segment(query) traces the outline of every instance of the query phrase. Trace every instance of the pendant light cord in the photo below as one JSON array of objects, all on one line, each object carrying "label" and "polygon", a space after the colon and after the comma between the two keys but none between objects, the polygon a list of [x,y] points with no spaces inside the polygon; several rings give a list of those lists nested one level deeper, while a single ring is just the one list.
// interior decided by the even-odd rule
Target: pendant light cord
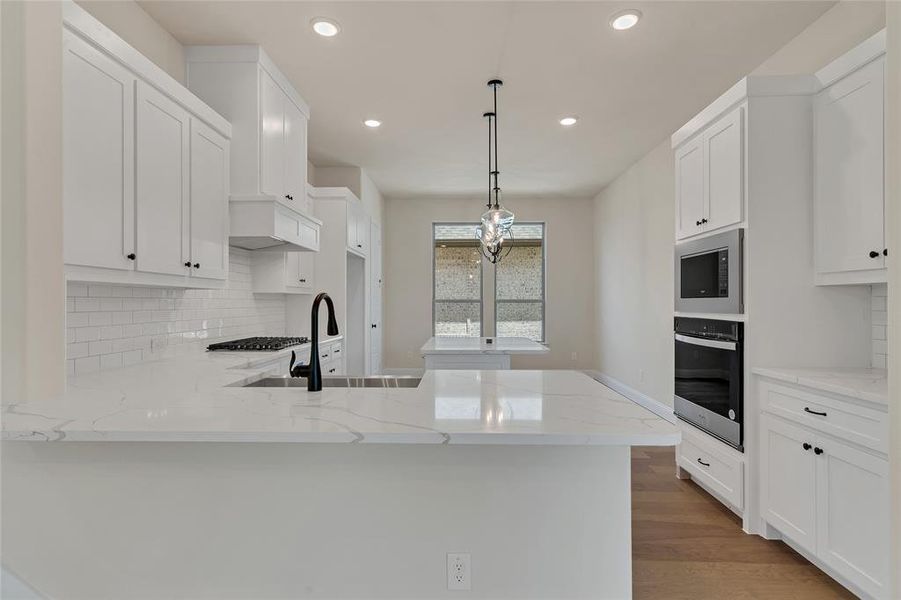
[{"label": "pendant light cord", "polygon": [[498,145],[497,122],[498,118],[497,105],[497,89],[498,85],[496,82],[493,86],[494,108],[494,191],[494,207],[496,210],[499,206],[498,198],[499,192],[498,175],[499,177],[498,158]]}]

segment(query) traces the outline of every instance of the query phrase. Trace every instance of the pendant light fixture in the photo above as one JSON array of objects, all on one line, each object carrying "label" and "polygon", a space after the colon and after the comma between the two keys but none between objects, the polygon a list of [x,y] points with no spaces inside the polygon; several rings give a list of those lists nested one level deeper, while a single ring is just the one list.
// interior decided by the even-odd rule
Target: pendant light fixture
[{"label": "pendant light fixture", "polygon": [[494,265],[510,252],[512,245],[512,227],[514,220],[514,213],[501,205],[501,191],[498,181],[499,172],[497,146],[497,88],[504,83],[498,79],[491,79],[487,85],[493,89],[494,110],[483,114],[488,120],[489,137],[489,184],[487,210],[481,215],[481,224],[477,227],[476,236],[480,241],[480,248],[483,255]]}]

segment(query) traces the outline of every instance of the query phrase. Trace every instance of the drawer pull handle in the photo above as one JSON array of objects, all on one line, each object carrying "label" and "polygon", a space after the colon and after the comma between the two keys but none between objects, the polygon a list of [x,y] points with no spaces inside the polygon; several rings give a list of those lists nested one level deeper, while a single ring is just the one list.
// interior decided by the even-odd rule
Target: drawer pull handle
[{"label": "drawer pull handle", "polygon": [[703,466],[708,467],[710,467],[710,463],[706,463],[704,462],[699,458],[698,457],[697,462]]},{"label": "drawer pull handle", "polygon": [[809,451],[811,448],[812,447],[810,443],[804,442],[802,445],[802,446],[805,451]]},{"label": "drawer pull handle", "polygon": [[828,414],[825,412],[820,412],[812,410],[808,407],[804,407],[804,411],[810,414],[812,414],[825,417]]}]

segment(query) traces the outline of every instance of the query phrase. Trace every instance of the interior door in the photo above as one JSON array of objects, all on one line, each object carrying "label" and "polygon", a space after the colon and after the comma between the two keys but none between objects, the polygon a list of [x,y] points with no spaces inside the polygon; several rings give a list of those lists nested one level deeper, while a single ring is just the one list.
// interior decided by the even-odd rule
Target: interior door
[{"label": "interior door", "polygon": [[846,577],[857,583],[875,598],[886,598],[889,582],[889,536],[886,530],[889,519],[888,462],[834,440],[822,439],[816,444],[824,451],[816,457],[817,479],[817,555],[827,564]]},{"label": "interior door", "polygon": [[371,284],[370,289],[371,296],[370,301],[370,370],[372,374],[382,374],[382,295],[383,286],[382,277],[382,253],[381,230],[378,224],[372,222],[371,226],[369,259]]},{"label": "interior door", "polygon": [[189,259],[189,233],[187,225],[189,217],[189,140],[190,118],[186,110],[152,87],[138,80],[137,95],[136,176],[137,180],[136,217],[137,269],[141,271],[177,275],[187,275],[190,269],[183,264]]},{"label": "interior door", "polygon": [[260,163],[261,193],[282,198],[285,194],[285,105],[287,101],[283,92],[270,75],[264,70],[260,69],[261,134],[260,147]]},{"label": "interior door", "polygon": [[228,203],[229,147],[227,140],[197,119],[191,118],[191,155],[190,233],[192,275],[211,279],[226,279],[228,272],[228,230],[229,220]]},{"label": "interior door", "polygon": [[806,430],[766,414],[763,420],[762,461],[764,466],[761,488],[762,513],[766,521],[778,529],[781,533],[812,553],[816,552],[816,467],[814,450],[814,436]]},{"label": "interior door", "polygon": [[884,151],[883,147],[884,57],[874,61],[835,83],[819,94],[815,100],[815,199],[816,269],[821,273],[875,269],[884,267]]},{"label": "interior door", "polygon": [[679,240],[702,232],[700,221],[705,215],[704,201],[704,174],[703,139],[699,136],[676,150],[675,158],[676,190],[676,235]]},{"label": "interior door", "polygon": [[305,205],[306,199],[307,157],[307,124],[306,119],[298,107],[290,99],[284,98],[285,116],[284,124],[285,130],[285,192],[301,210]]},{"label": "interior door", "polygon": [[123,67],[71,32],[63,30],[63,167],[64,245],[64,259],[67,264],[129,270],[134,268],[134,262],[126,257],[135,252],[134,223],[134,94],[135,78]]},{"label": "interior door", "polygon": [[706,193],[707,197],[704,230],[711,230],[738,223],[742,220],[743,204],[743,118],[743,108],[739,107],[709,127],[704,134],[704,144]]}]

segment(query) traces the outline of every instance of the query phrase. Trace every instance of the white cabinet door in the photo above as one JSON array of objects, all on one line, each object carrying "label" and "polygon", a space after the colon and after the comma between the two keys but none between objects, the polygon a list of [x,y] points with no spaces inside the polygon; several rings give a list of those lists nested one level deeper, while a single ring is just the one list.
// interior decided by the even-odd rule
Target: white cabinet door
[{"label": "white cabinet door", "polygon": [[299,210],[304,210],[306,199],[307,157],[307,122],[305,117],[298,107],[286,97],[284,101],[285,111],[285,154],[284,174],[285,182],[285,195],[296,204]]},{"label": "white cabinet door", "polygon": [[817,483],[817,556],[835,570],[857,584],[875,598],[888,598],[889,572],[889,493],[887,461],[855,449],[841,442],[822,439],[816,442],[822,453],[816,457]]},{"label": "white cabinet door", "polygon": [[738,223],[742,220],[743,206],[743,108],[737,108],[709,127],[703,134],[704,144],[706,196],[703,226],[705,231],[716,229]]},{"label": "white cabinet door", "polygon": [[370,248],[370,225],[371,221],[369,216],[360,205],[357,210],[356,225],[357,234],[356,237],[357,242],[356,247],[359,252],[368,255]]},{"label": "white cabinet door", "polygon": [[817,273],[831,273],[884,268],[884,153],[883,143],[884,57],[874,61],[833,84],[815,98],[815,249]]},{"label": "white cabinet door", "polygon": [[764,469],[761,484],[761,506],[763,518],[785,535],[813,554],[816,550],[816,469],[814,448],[815,436],[803,429],[767,415],[763,419],[761,455]]},{"label": "white cabinet door", "polygon": [[260,97],[261,109],[260,150],[261,192],[270,195],[282,198],[285,194],[284,172],[285,168],[285,107],[286,101],[284,93],[269,74],[264,70],[260,68]]},{"label": "white cabinet door", "polygon": [[315,288],[314,269],[315,253],[311,252],[285,252],[285,286],[295,293],[314,293]]},{"label": "white cabinet door", "polygon": [[191,275],[214,279],[226,279],[228,272],[228,213],[229,144],[227,140],[197,119],[191,118],[190,171],[190,249]]},{"label": "white cabinet door", "polygon": [[346,204],[347,220],[347,247],[354,250],[359,250],[358,212],[354,203],[348,200]]},{"label": "white cabinet door", "polygon": [[135,252],[134,225],[134,95],[135,77],[123,67],[69,31],[63,31],[63,157],[64,259],[67,264],[128,270],[134,269],[134,261],[127,257]]},{"label": "white cabinet door", "polygon": [[378,224],[372,223],[371,227],[369,260],[370,270],[370,373],[377,375],[381,374],[382,336],[382,272],[381,255],[382,251],[381,230]]},{"label": "white cabinet door", "polygon": [[177,275],[188,275],[190,268],[184,265],[188,258],[188,214],[189,182],[188,163],[190,117],[184,109],[152,87],[139,81],[137,85],[136,185],[136,213],[137,269],[141,271]]},{"label": "white cabinet door", "polygon": [[682,239],[700,233],[705,212],[704,201],[704,155],[703,137],[700,136],[677,149],[675,154],[676,198],[676,239]]}]

